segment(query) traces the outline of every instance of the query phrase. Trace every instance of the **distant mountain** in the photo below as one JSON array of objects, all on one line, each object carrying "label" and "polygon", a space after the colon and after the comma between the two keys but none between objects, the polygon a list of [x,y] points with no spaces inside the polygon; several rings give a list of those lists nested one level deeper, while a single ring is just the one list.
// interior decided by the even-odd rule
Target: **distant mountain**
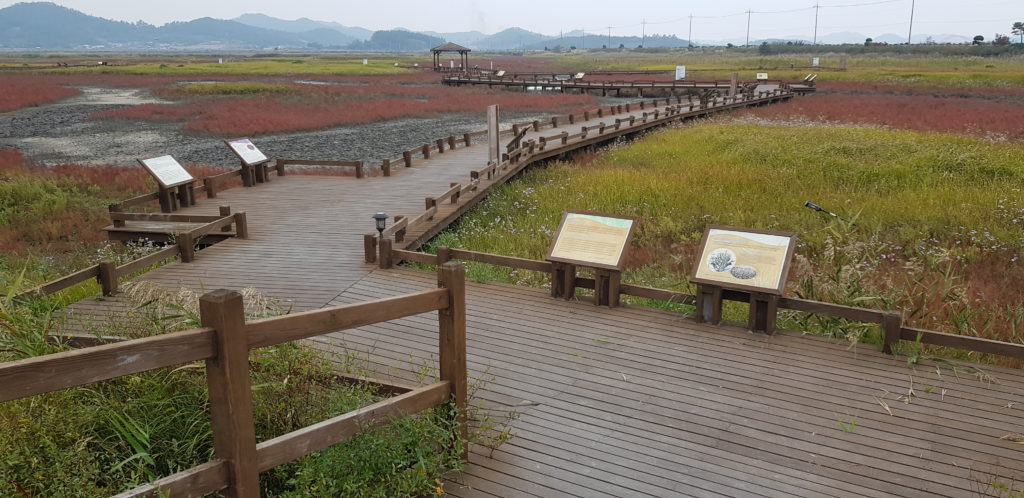
[{"label": "distant mountain", "polygon": [[[399,28],[374,32],[364,28],[305,18],[284,20],[257,13],[246,13],[233,20],[203,18],[185,22],[174,22],[158,27],[143,22],[131,23],[96,17],[49,2],[16,3],[0,10],[0,49],[59,49],[63,50],[128,49],[239,49],[244,50],[274,48],[371,50],[376,51],[424,51],[448,41],[477,50],[539,50],[561,48],[598,49],[636,48],[642,44],[647,48],[686,47],[690,43],[673,35],[610,37],[597,33],[585,33],[577,30],[554,37],[515,27],[490,35],[474,31],[445,33],[433,32],[416,32]],[[817,41],[821,45],[851,43],[862,44],[867,36],[854,32],[822,34]],[[970,37],[950,34],[935,35],[919,34],[913,37],[913,43],[970,43]],[[749,44],[797,42],[811,43],[805,35],[781,39],[751,40]],[[907,38],[894,34],[884,34],[872,38],[877,43],[903,44]],[[742,45],[747,41],[741,37],[723,40],[703,41],[693,45]]]},{"label": "distant mountain", "polygon": [[353,43],[348,47],[357,50],[384,51],[423,51],[444,44],[445,40],[440,38],[404,30],[375,31],[370,39],[366,41]]},{"label": "distant mountain", "polygon": [[547,36],[522,29],[517,27],[513,27],[480,39],[475,45],[471,47],[479,50],[496,50],[521,49],[541,43],[552,38]]},{"label": "distant mountain", "polygon": [[349,38],[349,42],[359,40],[367,40],[372,36],[373,31],[359,27],[351,27],[332,22],[319,21],[303,18],[290,21],[276,18],[262,14],[254,13],[247,13],[231,20],[244,24],[256,27],[294,33],[300,33],[323,29],[329,29],[342,34]]},{"label": "distant mountain", "polygon": [[19,3],[0,10],[0,47],[22,48],[43,47],[56,47],[63,48],[90,45],[119,45],[128,43],[156,29],[153,25],[117,22],[90,16],[52,3]]},{"label": "distant mountain", "polygon": [[470,48],[477,48],[479,45],[479,41],[488,37],[489,35],[477,31],[442,33],[431,31],[422,31],[419,33],[443,39],[448,42],[455,43]]},{"label": "distant mountain", "polygon": [[20,3],[0,10],[0,48],[128,48],[153,47],[262,48],[282,46],[289,47],[343,47],[354,41],[351,37],[322,27],[301,33],[292,33],[255,27],[232,21],[204,18],[186,22],[175,22],[159,27],[143,23],[128,23],[95,17],[51,3]]}]

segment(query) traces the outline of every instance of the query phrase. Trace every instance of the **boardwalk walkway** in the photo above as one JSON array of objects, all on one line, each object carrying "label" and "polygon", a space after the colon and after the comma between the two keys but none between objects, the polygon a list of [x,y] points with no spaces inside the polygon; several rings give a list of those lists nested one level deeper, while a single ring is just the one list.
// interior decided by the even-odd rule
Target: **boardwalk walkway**
[{"label": "boardwalk walkway", "polygon": [[[855,349],[820,338],[785,332],[769,339],[737,328],[700,326],[682,315],[640,307],[598,308],[588,303],[553,300],[538,290],[495,284],[468,285],[470,374],[491,379],[476,396],[495,417],[511,411],[522,415],[513,424],[514,439],[496,450],[474,447],[468,470],[445,485],[452,496],[827,496],[971,496],[1024,482],[1022,446],[999,438],[1021,430],[1020,413],[1024,399],[1024,376],[1017,370],[983,367],[990,378],[925,362],[912,368],[903,359],[882,355],[869,346]],[[215,214],[220,204],[248,214],[250,239],[229,239],[200,252],[193,263],[171,263],[140,277],[170,289],[258,288],[268,296],[291,301],[297,311],[388,296],[435,286],[433,274],[408,270],[380,270],[363,263],[362,235],[372,229],[371,213],[412,214],[423,210],[423,197],[441,192],[485,163],[486,147],[474,146],[433,156],[388,178],[284,176],[257,187],[230,189],[189,209],[194,214]],[[415,381],[417,371],[436,351],[436,317],[419,316],[322,337],[310,343],[327,350],[356,352],[382,375]],[[107,322],[124,313],[126,305],[118,298],[84,300],[68,309],[67,327],[83,331],[96,320]]]}]

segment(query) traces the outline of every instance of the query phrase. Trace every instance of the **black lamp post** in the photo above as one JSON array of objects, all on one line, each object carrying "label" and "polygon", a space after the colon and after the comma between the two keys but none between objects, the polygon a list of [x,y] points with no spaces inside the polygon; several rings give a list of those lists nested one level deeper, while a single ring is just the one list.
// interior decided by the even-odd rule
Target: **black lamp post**
[{"label": "black lamp post", "polygon": [[385,212],[377,212],[372,217],[375,221],[375,225],[378,233],[382,235],[382,233],[386,227],[386,224],[388,216]]}]

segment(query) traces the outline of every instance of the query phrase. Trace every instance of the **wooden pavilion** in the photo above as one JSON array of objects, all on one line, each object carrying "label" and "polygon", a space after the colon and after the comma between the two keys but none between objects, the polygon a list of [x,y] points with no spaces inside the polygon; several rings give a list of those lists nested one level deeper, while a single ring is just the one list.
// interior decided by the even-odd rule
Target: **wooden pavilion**
[{"label": "wooden pavilion", "polygon": [[[468,72],[468,53],[472,50],[454,43],[449,42],[442,45],[432,48],[434,67],[434,71],[443,71],[440,60],[443,53],[448,53],[457,52],[460,57],[460,66],[462,72]],[[449,72],[455,68],[448,68]]]}]

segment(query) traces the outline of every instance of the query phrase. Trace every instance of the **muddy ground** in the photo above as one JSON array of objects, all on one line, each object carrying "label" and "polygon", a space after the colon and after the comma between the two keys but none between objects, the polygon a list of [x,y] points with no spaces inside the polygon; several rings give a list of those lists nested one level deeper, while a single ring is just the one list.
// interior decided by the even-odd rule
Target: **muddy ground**
[{"label": "muddy ground", "polygon": [[[55,103],[0,114],[0,147],[15,147],[33,162],[45,164],[77,163],[81,164],[136,165],[136,159],[171,154],[184,164],[192,163],[228,167],[237,166],[238,160],[222,142],[223,137],[181,132],[181,123],[115,119],[90,119],[90,115],[96,112],[139,104],[164,102],[143,89],[85,87],[80,95]],[[485,115],[453,114],[434,118],[411,118],[360,125],[348,125],[317,131],[256,136],[252,139],[268,157],[326,160],[364,160],[371,164],[400,156],[401,151],[451,135],[456,135],[486,129]],[[505,113],[501,119],[508,124],[545,117],[550,114]],[[615,99],[598,99],[609,102],[622,102]]]}]

